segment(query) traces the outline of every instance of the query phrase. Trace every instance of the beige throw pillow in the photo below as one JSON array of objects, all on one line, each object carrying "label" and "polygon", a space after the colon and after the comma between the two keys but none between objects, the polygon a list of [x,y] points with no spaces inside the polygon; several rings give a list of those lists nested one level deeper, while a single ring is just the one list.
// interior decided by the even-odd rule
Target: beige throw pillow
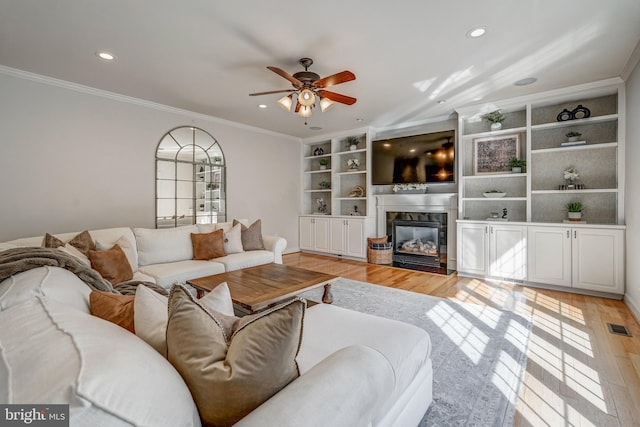
[{"label": "beige throw pillow", "polygon": [[[136,291],[134,303],[134,322],[136,335],[145,341],[160,353],[163,357],[167,357],[166,329],[168,318],[168,298],[153,291],[144,286],[138,286]],[[199,302],[209,309],[217,311],[228,316],[234,316],[233,304],[227,283],[223,282],[199,300]]]},{"label": "beige throw pillow", "polygon": [[[89,232],[85,230],[74,237],[66,243],[73,246],[86,256],[88,256],[89,250],[96,250],[95,244]],[[65,242],[54,236],[46,232],[41,246],[47,248],[55,248],[65,246]]]},{"label": "beige throw pillow", "polygon": [[233,224],[235,226],[240,223],[241,227],[241,238],[244,251],[257,250],[264,250],[265,248],[262,237],[261,222],[260,218],[248,227],[238,221],[234,219]]},{"label": "beige throw pillow", "polygon": [[226,316],[203,307],[187,289],[180,285],[174,285],[169,296],[169,318],[167,328],[168,359],[180,373],[190,389],[200,413],[204,425],[231,426],[279,391],[299,375],[295,359],[300,346],[305,305],[303,300],[295,299],[261,313],[240,318]]}]

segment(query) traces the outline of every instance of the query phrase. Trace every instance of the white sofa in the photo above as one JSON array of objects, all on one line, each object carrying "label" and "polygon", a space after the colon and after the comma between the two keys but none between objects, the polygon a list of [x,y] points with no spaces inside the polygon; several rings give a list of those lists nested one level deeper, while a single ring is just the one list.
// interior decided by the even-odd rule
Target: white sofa
[{"label": "white sofa", "polygon": [[[187,280],[268,263],[282,263],[282,254],[287,244],[284,238],[276,236],[262,235],[265,250],[255,250],[234,253],[207,261],[193,260],[193,250],[190,233],[207,233],[219,228],[230,229],[232,222],[214,224],[202,224],[165,229],[128,228],[124,227],[93,230],[89,230],[91,237],[105,246],[111,246],[123,237],[133,250],[127,256],[134,274],[133,280],[150,281],[168,289],[176,282],[183,282]],[[43,236],[37,236],[12,240],[0,244],[0,250],[15,247],[42,246]],[[55,236],[64,241],[72,239],[78,232],[56,234]],[[249,226],[247,219],[240,219],[239,222]]]},{"label": "white sofa", "polygon": [[[147,343],[125,329],[90,314],[89,305],[90,287],[69,271],[56,267],[39,267],[13,275],[0,283],[0,403],[69,403],[72,426],[199,426],[201,422],[195,404],[185,383],[173,366]],[[287,426],[391,426],[404,427],[418,425],[432,400],[431,340],[425,331],[412,325],[319,303],[306,310],[297,361],[300,376],[236,424],[243,427]],[[161,284],[168,276],[144,267],[175,263],[182,268],[190,261],[182,259],[163,263],[139,265],[138,274],[145,275],[154,271]],[[129,228],[91,231],[96,240],[110,238],[115,242]],[[0,244],[0,250],[27,244],[28,240],[19,239],[10,244]],[[228,264],[203,261],[220,269]],[[186,268],[174,277],[195,271]]]}]

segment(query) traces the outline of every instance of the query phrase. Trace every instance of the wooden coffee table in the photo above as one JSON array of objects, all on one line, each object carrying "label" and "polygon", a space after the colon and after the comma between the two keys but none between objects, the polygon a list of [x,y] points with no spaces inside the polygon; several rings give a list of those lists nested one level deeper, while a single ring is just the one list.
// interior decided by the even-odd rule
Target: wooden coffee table
[{"label": "wooden coffee table", "polygon": [[202,297],[204,293],[210,291],[223,282],[227,282],[233,303],[249,313],[259,312],[275,304],[283,301],[308,290],[324,286],[323,303],[331,304],[333,300],[331,293],[331,284],[340,277],[331,275],[279,264],[272,263],[189,280],[186,283],[197,289],[198,297]]}]

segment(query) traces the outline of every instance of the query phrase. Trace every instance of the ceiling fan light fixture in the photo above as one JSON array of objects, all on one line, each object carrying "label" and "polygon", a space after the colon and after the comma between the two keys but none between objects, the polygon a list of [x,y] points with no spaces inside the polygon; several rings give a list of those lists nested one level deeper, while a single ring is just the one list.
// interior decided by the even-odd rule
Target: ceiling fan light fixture
[{"label": "ceiling fan light fixture", "polygon": [[293,103],[292,98],[292,94],[285,96],[278,100],[277,102],[281,108],[283,108],[285,111],[290,112]]},{"label": "ceiling fan light fixture", "polygon": [[304,88],[298,95],[298,102],[303,106],[310,106],[314,104],[316,96],[313,91],[307,88]]},{"label": "ceiling fan light fixture", "polygon": [[311,110],[311,106],[302,105],[297,113],[297,114],[303,117],[308,118],[306,117],[311,117],[312,113]]},{"label": "ceiling fan light fixture", "polygon": [[326,98],[321,98],[320,105],[321,111],[324,112],[326,111],[334,105],[336,103],[331,100],[325,97]]}]

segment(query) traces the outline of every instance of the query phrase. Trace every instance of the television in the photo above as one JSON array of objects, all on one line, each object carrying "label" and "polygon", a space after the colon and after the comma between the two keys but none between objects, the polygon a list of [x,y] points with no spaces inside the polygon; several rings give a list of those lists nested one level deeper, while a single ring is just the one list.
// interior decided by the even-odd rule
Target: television
[{"label": "television", "polygon": [[386,185],[404,183],[455,183],[455,129],[437,132],[372,141],[372,185]]}]

